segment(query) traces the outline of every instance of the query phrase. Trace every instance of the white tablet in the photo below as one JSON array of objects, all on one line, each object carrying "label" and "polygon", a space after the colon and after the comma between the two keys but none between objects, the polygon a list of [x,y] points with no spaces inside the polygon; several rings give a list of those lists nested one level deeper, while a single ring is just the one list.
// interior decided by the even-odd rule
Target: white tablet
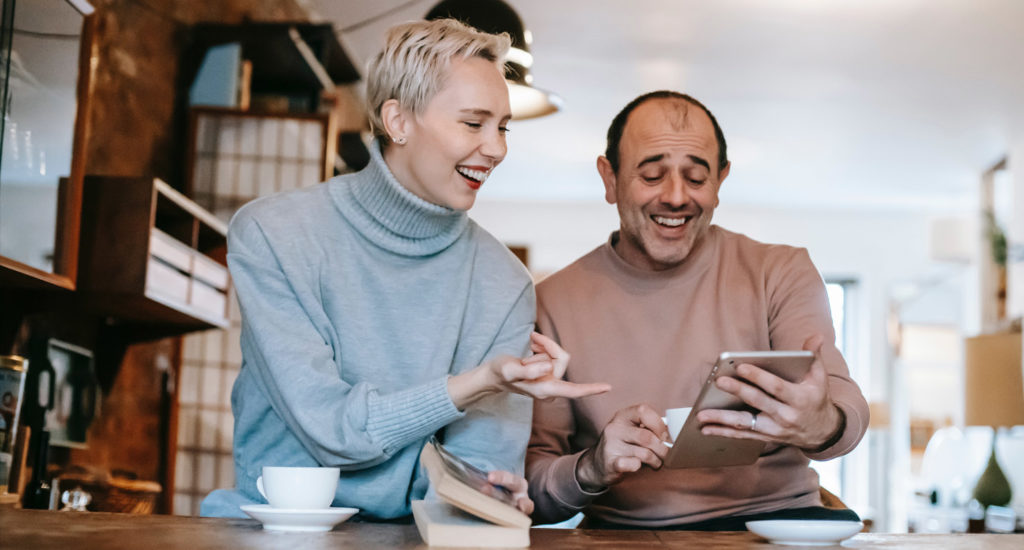
[{"label": "white tablet", "polygon": [[813,351],[771,351],[767,352],[723,352],[705,382],[689,416],[677,435],[664,462],[664,467],[671,468],[721,467],[753,464],[767,445],[761,441],[702,435],[700,423],[696,418],[700,410],[711,409],[745,410],[756,413],[757,411],[735,396],[720,389],[714,382],[720,376],[735,376],[735,370],[738,365],[746,363],[760,367],[790,382],[798,382],[809,369],[814,359]]}]

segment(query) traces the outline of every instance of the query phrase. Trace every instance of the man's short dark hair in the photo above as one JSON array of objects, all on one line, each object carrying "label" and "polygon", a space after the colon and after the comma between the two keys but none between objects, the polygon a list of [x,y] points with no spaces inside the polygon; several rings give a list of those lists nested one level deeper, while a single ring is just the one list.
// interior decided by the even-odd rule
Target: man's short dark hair
[{"label": "man's short dark hair", "polygon": [[708,116],[712,122],[718,147],[718,171],[722,171],[728,163],[726,139],[716,119],[709,109],[696,99],[686,94],[669,90],[660,90],[641,95],[630,102],[615,116],[607,132],[607,145],[605,154],[614,172],[618,173],[619,163],[620,143],[628,117],[636,108],[647,101],[657,99],[677,99],[685,101],[702,109]]}]

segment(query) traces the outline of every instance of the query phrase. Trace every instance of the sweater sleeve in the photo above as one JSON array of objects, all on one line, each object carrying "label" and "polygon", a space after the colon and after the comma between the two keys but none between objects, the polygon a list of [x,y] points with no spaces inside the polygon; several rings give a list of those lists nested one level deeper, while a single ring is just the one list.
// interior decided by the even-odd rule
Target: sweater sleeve
[{"label": "sweater sleeve", "polygon": [[828,375],[830,399],[846,414],[845,427],[837,443],[816,453],[804,453],[813,460],[827,460],[841,456],[853,450],[866,432],[868,421],[868,405],[860,389],[850,376],[847,364],[835,344],[835,336],[826,288],[822,279],[805,249],[787,249],[791,253],[770,264],[767,276],[767,294],[769,302],[769,327],[772,349],[801,349],[806,340],[817,333],[824,338],[821,357]]},{"label": "sweater sleeve", "polygon": [[[570,518],[583,510],[591,501],[602,493],[589,493],[580,486],[576,477],[576,465],[583,451],[572,452],[569,436],[575,432],[575,422],[570,401],[564,398],[551,399],[534,401],[533,426],[526,460],[526,475],[529,485],[529,494],[535,505],[533,520],[538,523],[556,523]],[[538,330],[560,343],[557,331],[542,302],[538,306]]]},{"label": "sweater sleeve", "polygon": [[[526,445],[529,439],[532,410],[531,398],[505,391],[483,399],[469,407],[464,417],[453,422],[445,428],[444,435],[445,446],[471,463],[485,470],[506,470],[522,476]],[[529,339],[534,326],[535,310],[535,296],[533,283],[527,282],[502,324],[481,363],[502,355],[524,357],[529,354]],[[465,365],[464,370],[477,366]]]},{"label": "sweater sleeve", "polygon": [[312,314],[322,307],[313,294],[295,291],[300,282],[288,280],[256,218],[243,208],[232,222],[228,237],[228,262],[242,312],[242,343],[244,367],[253,369],[255,377],[274,410],[315,459],[322,465],[354,470],[370,467],[384,461],[408,444],[425,437],[462,415],[455,407],[448,394],[446,376],[421,385],[390,393],[363,382],[352,385],[345,382],[340,374],[340,350],[334,350],[327,336],[327,327]]}]

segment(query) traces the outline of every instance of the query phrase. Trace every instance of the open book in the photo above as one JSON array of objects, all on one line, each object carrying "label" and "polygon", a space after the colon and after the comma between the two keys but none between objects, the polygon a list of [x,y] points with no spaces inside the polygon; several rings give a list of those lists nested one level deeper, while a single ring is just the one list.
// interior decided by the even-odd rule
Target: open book
[{"label": "open book", "polygon": [[421,536],[429,546],[478,546],[524,547],[529,545],[530,518],[516,508],[512,494],[506,489],[488,482],[486,473],[447,451],[433,436],[425,445],[420,457],[434,490],[443,502],[413,501],[414,517]]}]

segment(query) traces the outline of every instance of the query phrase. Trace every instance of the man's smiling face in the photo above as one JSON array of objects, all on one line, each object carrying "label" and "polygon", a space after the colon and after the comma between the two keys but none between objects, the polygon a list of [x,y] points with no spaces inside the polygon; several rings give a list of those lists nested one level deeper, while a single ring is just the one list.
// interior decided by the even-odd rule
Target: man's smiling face
[{"label": "man's smiling face", "polygon": [[712,121],[702,109],[682,99],[660,98],[643,102],[628,117],[619,147],[619,166],[616,173],[605,157],[598,158],[598,167],[606,188],[606,200],[618,208],[620,219],[620,234],[614,249],[625,261],[638,268],[652,270],[663,270],[682,264],[708,230],[714,209],[718,204],[718,193],[722,182],[728,174],[729,166],[718,170],[718,148]]}]

